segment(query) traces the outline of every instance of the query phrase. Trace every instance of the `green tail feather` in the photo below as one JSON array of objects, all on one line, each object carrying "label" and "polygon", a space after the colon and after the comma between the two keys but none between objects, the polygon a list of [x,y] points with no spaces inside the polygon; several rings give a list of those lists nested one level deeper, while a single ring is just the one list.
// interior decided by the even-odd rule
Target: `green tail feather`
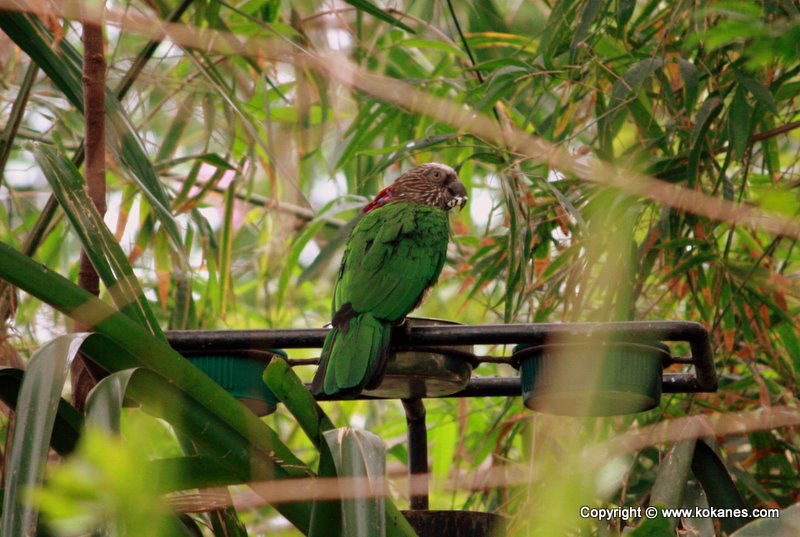
[{"label": "green tail feather", "polygon": [[366,389],[374,388],[380,383],[388,353],[392,324],[376,319],[371,314],[360,314],[351,319],[346,332],[334,327],[328,334],[325,341],[319,367],[312,383],[312,391],[313,395],[342,396],[354,396]]}]

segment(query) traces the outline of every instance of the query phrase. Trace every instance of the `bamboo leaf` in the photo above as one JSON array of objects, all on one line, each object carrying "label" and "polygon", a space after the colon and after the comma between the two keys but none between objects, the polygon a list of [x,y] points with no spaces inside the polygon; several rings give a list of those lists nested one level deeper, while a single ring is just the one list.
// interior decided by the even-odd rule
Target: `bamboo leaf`
[{"label": "bamboo leaf", "polygon": [[[783,174],[780,164],[780,155],[777,141],[774,137],[770,137],[761,142],[764,153],[764,160],[766,164],[769,175],[773,180],[777,180]],[[774,123],[769,116],[761,119],[761,129],[766,132],[774,127]]]},{"label": "bamboo leaf", "polygon": [[[338,500],[325,501],[319,500],[314,502],[312,509],[309,533],[309,537],[338,537],[342,535],[342,502]],[[324,478],[337,478],[337,470],[329,445],[323,440],[319,447],[320,453],[320,460],[318,470],[318,476]]]},{"label": "bamboo leaf", "polygon": [[70,47],[60,47],[54,50],[49,45],[54,42],[53,38],[41,23],[39,19],[33,15],[3,10],[0,14],[0,28],[44,71],[57,87],[61,90],[71,103],[83,111],[83,89],[80,76],[82,62],[78,53]]},{"label": "bamboo leaf", "polygon": [[[358,215],[350,220],[343,226],[339,228],[320,250],[319,254],[316,257],[303,271],[298,278],[297,283],[299,285],[319,275],[329,263],[335,259],[335,255],[346,242],[350,235],[353,229],[362,216],[360,212]],[[363,206],[363,204],[358,205]]]},{"label": "bamboo leaf", "polygon": [[796,375],[800,370],[800,340],[793,324],[794,323],[781,323],[777,329],[779,335],[787,352],[788,356],[791,360],[793,369]]},{"label": "bamboo leaf", "polygon": [[224,196],[225,201],[220,241],[218,268],[220,276],[219,289],[220,294],[219,299],[221,315],[224,317],[227,309],[227,304],[231,291],[231,272],[233,249],[233,235],[236,182],[234,180],[228,187]]},{"label": "bamboo leaf", "polygon": [[597,17],[598,13],[602,10],[605,4],[605,0],[588,0],[584,5],[581,13],[577,29],[576,29],[570,44],[570,62],[573,63],[577,58],[579,47],[583,45],[588,36],[592,25]]},{"label": "bamboo leaf", "polygon": [[684,83],[684,97],[685,109],[687,116],[690,116],[696,102],[699,89],[699,77],[696,66],[691,62],[680,57],[677,61],[680,73]]},{"label": "bamboo leaf", "polygon": [[290,463],[302,464],[280,441],[274,433],[226,392],[164,342],[149,334],[127,317],[61,276],[50,271],[0,242],[0,254],[5,262],[0,265],[0,277],[52,306],[63,313],[84,323],[125,351],[116,354],[109,352],[94,359],[102,366],[111,372],[137,367],[147,367],[173,381],[176,386],[202,400],[207,407],[237,428],[250,427],[261,434],[261,441],[257,442],[259,447]]},{"label": "bamboo leaf", "polygon": [[157,232],[151,236],[157,295],[163,311],[166,314],[172,281],[172,275],[169,251],[169,245],[168,240],[165,234]]},{"label": "bamboo leaf", "polygon": [[155,161],[160,162],[171,157],[174,153],[182,136],[190,122],[193,116],[195,95],[191,94],[181,102],[179,106],[178,112],[169,128],[159,149]]},{"label": "bamboo leaf", "polygon": [[611,93],[609,107],[613,110],[620,109],[628,103],[628,96],[632,93],[636,93],[650,76],[657,70],[664,66],[667,61],[662,58],[648,58],[648,59],[637,62],[630,67],[623,76],[614,82]]},{"label": "bamboo leaf", "polygon": [[[376,133],[381,127],[383,122],[400,113],[387,105],[376,101],[373,106],[367,107],[363,107],[349,129],[345,132],[345,137],[349,137],[349,141],[338,160],[336,167],[341,168],[345,166],[357,153],[361,149],[365,147],[371,147],[371,143],[376,137]],[[382,122],[379,118],[383,118]]]},{"label": "bamboo leaf", "polygon": [[666,138],[656,119],[653,115],[649,107],[645,105],[641,96],[628,105],[629,110],[639,130],[642,134],[642,138],[641,142],[645,147],[658,146],[664,153],[668,153]]},{"label": "bamboo leaf", "polygon": [[538,54],[542,59],[547,69],[551,69],[555,68],[555,64],[553,60],[561,51],[570,37],[570,26],[574,18],[579,3],[572,0],[559,0],[553,7],[544,32],[541,37],[538,50]]},{"label": "bamboo leaf", "polygon": [[323,432],[335,429],[334,425],[315,400],[285,360],[276,359],[271,361],[265,370],[263,377],[264,381],[277,398],[283,403],[296,419],[298,424],[316,447],[323,445]]},{"label": "bamboo leaf", "polygon": [[218,487],[240,484],[241,480],[227,468],[220,465],[213,457],[196,455],[192,456],[161,458],[149,460],[147,465],[153,468],[146,470],[149,474],[159,476],[159,480],[156,486],[159,491],[164,494],[185,490]]},{"label": "bamboo leaf", "polygon": [[688,169],[689,173],[688,182],[689,187],[693,187],[697,179],[704,140],[705,135],[708,131],[713,121],[722,109],[723,101],[717,96],[710,96],[703,104],[697,114],[694,127],[691,136],[690,143],[692,147],[689,156],[689,162]]},{"label": "bamboo leaf", "polygon": [[624,29],[631,18],[636,4],[636,0],[615,0],[616,4],[616,9],[617,35],[618,37],[623,35]]},{"label": "bamboo leaf", "polygon": [[410,33],[415,34],[415,31],[407,25],[396,19],[383,10],[378,7],[374,4],[366,0],[344,0],[349,4],[357,8],[358,9],[367,13],[394,26],[396,26]]},{"label": "bamboo leaf", "polygon": [[737,70],[736,75],[737,80],[764,106],[771,112],[777,116],[779,113],[774,97],[769,90],[754,78]]},{"label": "bamboo leaf", "polygon": [[731,104],[728,119],[728,129],[730,142],[737,160],[741,160],[748,142],[751,134],[750,123],[750,107],[745,96],[745,91],[742,85],[738,85]]},{"label": "bamboo leaf", "polygon": [[0,137],[0,177],[3,176],[14,141],[23,118],[33,85],[39,71],[36,63],[31,63],[26,72],[8,117],[6,125]]},{"label": "bamboo leaf", "polygon": [[[125,393],[133,400],[138,402],[147,413],[167,421],[194,443],[203,454],[212,458],[216,464],[226,469],[238,483],[287,478],[293,475],[310,475],[310,470],[289,451],[271,430],[211,380],[188,363],[183,377],[195,377],[195,371],[200,374],[194,380],[197,390],[188,390],[146,367],[139,367],[130,372]],[[96,336],[88,340],[84,347],[85,353],[97,362],[110,353],[124,356],[127,351],[106,337]],[[310,503],[277,505],[276,509],[302,531],[307,531],[310,515]],[[127,359],[133,362],[137,358],[130,354]]]},{"label": "bamboo leaf", "polygon": [[[607,107],[607,112],[600,114],[599,126],[604,138],[604,145],[608,146],[622,126],[626,113],[631,105],[638,100],[638,93],[644,83],[654,72],[662,67],[667,62],[662,58],[649,58],[635,63],[627,70],[625,74],[614,82]],[[598,106],[603,99],[598,98]],[[604,152],[609,153],[608,147]],[[606,154],[607,158],[611,154]]]},{"label": "bamboo leaf", "polygon": [[[196,67],[217,92],[216,98],[222,100],[226,105],[226,110],[232,111],[239,120],[241,125],[251,138],[283,175],[285,180],[291,180],[292,176],[288,171],[282,169],[282,159],[274,154],[273,147],[265,142],[263,134],[259,129],[260,123],[255,123],[252,111],[226,83],[215,62],[206,54],[193,49],[185,49],[186,53],[194,60]],[[214,132],[214,110],[213,101],[205,105],[210,111],[204,115],[208,123],[206,131]],[[300,193],[300,187],[296,184],[292,183],[291,187]]]},{"label": "bamboo leaf", "polygon": [[386,156],[375,168],[370,171],[369,176],[377,175],[382,172],[393,164],[414,153],[425,150],[446,142],[458,139],[462,135],[458,133],[447,133],[449,134],[436,135],[409,141],[400,149]]},{"label": "bamboo leaf", "polygon": [[308,242],[311,241],[316,234],[326,224],[322,219],[315,222],[310,223],[294,241],[286,257],[286,261],[280,275],[278,283],[277,300],[279,304],[283,302],[283,299],[288,288],[290,279],[294,270],[298,265],[300,255]]},{"label": "bamboo leaf", "polygon": [[156,167],[156,171],[164,171],[186,162],[203,162],[211,165],[219,169],[230,170],[237,170],[236,166],[219,155],[215,153],[203,153],[199,154],[172,158],[168,160],[159,161]]},{"label": "bamboo leaf", "polygon": [[[522,76],[531,73],[529,69],[522,67],[512,65],[503,67],[494,71],[488,79],[481,86],[477,87],[473,93],[481,96],[475,106],[476,108],[485,111],[489,111],[499,101],[503,99],[508,95],[518,90],[519,87],[518,78]],[[410,142],[410,144],[414,144],[418,142]]]}]

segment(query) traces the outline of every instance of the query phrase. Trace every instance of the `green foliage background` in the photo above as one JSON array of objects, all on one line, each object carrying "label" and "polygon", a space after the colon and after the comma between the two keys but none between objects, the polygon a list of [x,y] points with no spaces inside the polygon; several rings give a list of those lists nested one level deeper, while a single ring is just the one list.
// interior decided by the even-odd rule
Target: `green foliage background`
[{"label": "green foliage background", "polygon": [[[568,149],[579,163],[592,156],[714,198],[797,220],[800,147],[800,8],[793,1],[707,2],[635,0],[406,2],[385,10],[365,1],[337,2],[253,0],[236,3],[197,0],[180,17],[208,46],[191,48],[177,38],[162,42],[134,79],[127,76],[149,38],[108,16],[108,88],[123,95],[118,113],[139,137],[140,151],[123,135],[108,161],[109,211],[105,217],[163,329],[203,328],[319,327],[329,320],[332,285],[348,222],[364,202],[403,170],[419,162],[441,161],[458,168],[472,205],[452,220],[453,238],[442,280],[417,314],[471,323],[675,319],[698,321],[710,330],[721,383],[716,395],[666,395],[658,409],[642,415],[585,421],[530,415],[518,399],[431,400],[428,405],[435,508],[487,510],[509,515],[518,534],[584,525],[589,532],[602,531],[577,517],[576,505],[592,501],[638,506],[647,499],[661,458],[657,446],[595,466],[580,467],[581,447],[642,425],[697,414],[719,415],[778,406],[797,407],[800,360],[797,232],[776,234],[726,219],[711,219],[620,190],[589,182],[471,132],[468,125],[443,123],[380,98],[331,81],[323,71],[298,62],[271,60],[267,43],[316,55],[336,53],[362,68],[495,119],[499,133],[512,127]],[[61,209],[42,212],[51,190],[29,142],[51,145],[64,156],[80,155],[83,128],[79,89],[71,96],[53,75],[69,76],[80,56],[46,67],[47,57],[23,52],[0,33],[0,123],[5,125],[0,144],[0,240],[75,281],[80,241]],[[728,467],[749,504],[785,507],[795,502],[800,485],[797,428],[754,429],[718,439]],[[2,357],[11,365],[69,326],[67,319],[32,297],[3,289],[0,310],[6,321]],[[399,401],[324,404],[336,425],[355,424],[379,434],[389,446],[390,469],[406,462],[404,419]],[[5,25],[54,50],[67,45],[80,50],[80,23],[47,18],[28,27]],[[445,489],[446,476],[480,475],[518,463],[532,469],[524,485]],[[265,419],[302,460],[315,461],[316,451],[302,438],[293,417],[283,410]],[[166,18],[175,8],[171,2],[112,2],[109,10]],[[239,513],[254,534],[270,524],[275,512],[267,506]],[[152,427],[154,455],[176,449],[169,434]],[[515,374],[508,366],[482,365],[477,374]],[[306,380],[313,370],[297,368]]]}]

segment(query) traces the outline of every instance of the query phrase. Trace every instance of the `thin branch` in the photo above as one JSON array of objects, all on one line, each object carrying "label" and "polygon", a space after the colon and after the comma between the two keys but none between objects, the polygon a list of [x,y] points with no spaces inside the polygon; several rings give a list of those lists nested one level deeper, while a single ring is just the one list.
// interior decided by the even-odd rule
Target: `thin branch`
[{"label": "thin branch", "polygon": [[[753,135],[748,141],[747,145],[752,146],[757,143],[789,132],[800,127],[800,120],[782,125],[766,131]],[[728,151],[728,145],[715,150],[715,154],[720,154]]]},{"label": "thin branch", "polygon": [[[83,91],[85,123],[84,147],[86,188],[88,195],[101,216],[106,213],[105,145],[105,85],[106,63],[104,51],[103,25],[87,16],[83,23],[84,56],[83,61]],[[78,281],[79,285],[96,296],[99,296],[99,278],[86,253],[82,249]],[[84,9],[90,9],[85,4],[81,4]]]},{"label": "thin branch", "polygon": [[[261,207],[268,211],[273,210],[282,213],[290,215],[305,221],[311,221],[319,218],[325,222],[325,225],[335,228],[340,228],[348,223],[343,220],[331,217],[322,217],[313,210],[283,201],[252,193],[244,194],[237,191],[233,196],[238,200],[243,201],[255,206]],[[208,189],[219,194],[225,194],[228,189],[215,185]],[[180,179],[175,177],[171,177],[172,180],[179,181]]]},{"label": "thin branch", "polygon": [[476,60],[462,30],[453,6],[451,0],[447,0],[447,5],[456,29],[466,53],[468,56],[480,85],[484,83],[484,79],[477,66]]},{"label": "thin branch", "polygon": [[[84,12],[82,41],[84,45],[83,70],[83,93],[85,125],[85,166],[86,190],[99,214],[103,216],[106,210],[105,143],[105,84],[106,66],[102,20],[103,3],[96,6],[100,13],[89,15],[90,7],[82,3],[81,7]],[[79,354],[71,365],[73,392],[73,402],[78,410],[83,411],[87,395],[103,375],[103,370],[84,356]],[[84,247],[81,249],[78,276],[78,285],[95,296],[99,296],[99,276]],[[89,326],[76,321],[74,330],[80,332],[91,330]]]},{"label": "thin branch", "polygon": [[796,122],[789,123],[752,136],[749,141],[749,145],[752,145],[756,143],[791,131],[800,127],[800,121],[794,121]]}]

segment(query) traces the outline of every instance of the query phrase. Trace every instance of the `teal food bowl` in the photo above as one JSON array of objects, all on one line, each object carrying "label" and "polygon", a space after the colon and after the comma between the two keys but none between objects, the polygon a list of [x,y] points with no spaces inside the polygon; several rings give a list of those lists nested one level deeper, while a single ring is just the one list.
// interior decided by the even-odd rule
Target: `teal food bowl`
[{"label": "teal food bowl", "polygon": [[655,407],[660,402],[663,363],[667,363],[670,357],[669,347],[661,343],[594,342],[535,345],[518,345],[514,350],[514,356],[519,358],[522,392],[524,403],[530,409],[552,414],[578,416],[604,416],[628,414],[645,411]]},{"label": "teal food bowl", "polygon": [[247,351],[243,352],[194,354],[185,357],[259,417],[274,413],[278,400],[261,379],[267,365],[274,356],[288,357],[284,351],[276,349],[271,349],[267,351]]}]

